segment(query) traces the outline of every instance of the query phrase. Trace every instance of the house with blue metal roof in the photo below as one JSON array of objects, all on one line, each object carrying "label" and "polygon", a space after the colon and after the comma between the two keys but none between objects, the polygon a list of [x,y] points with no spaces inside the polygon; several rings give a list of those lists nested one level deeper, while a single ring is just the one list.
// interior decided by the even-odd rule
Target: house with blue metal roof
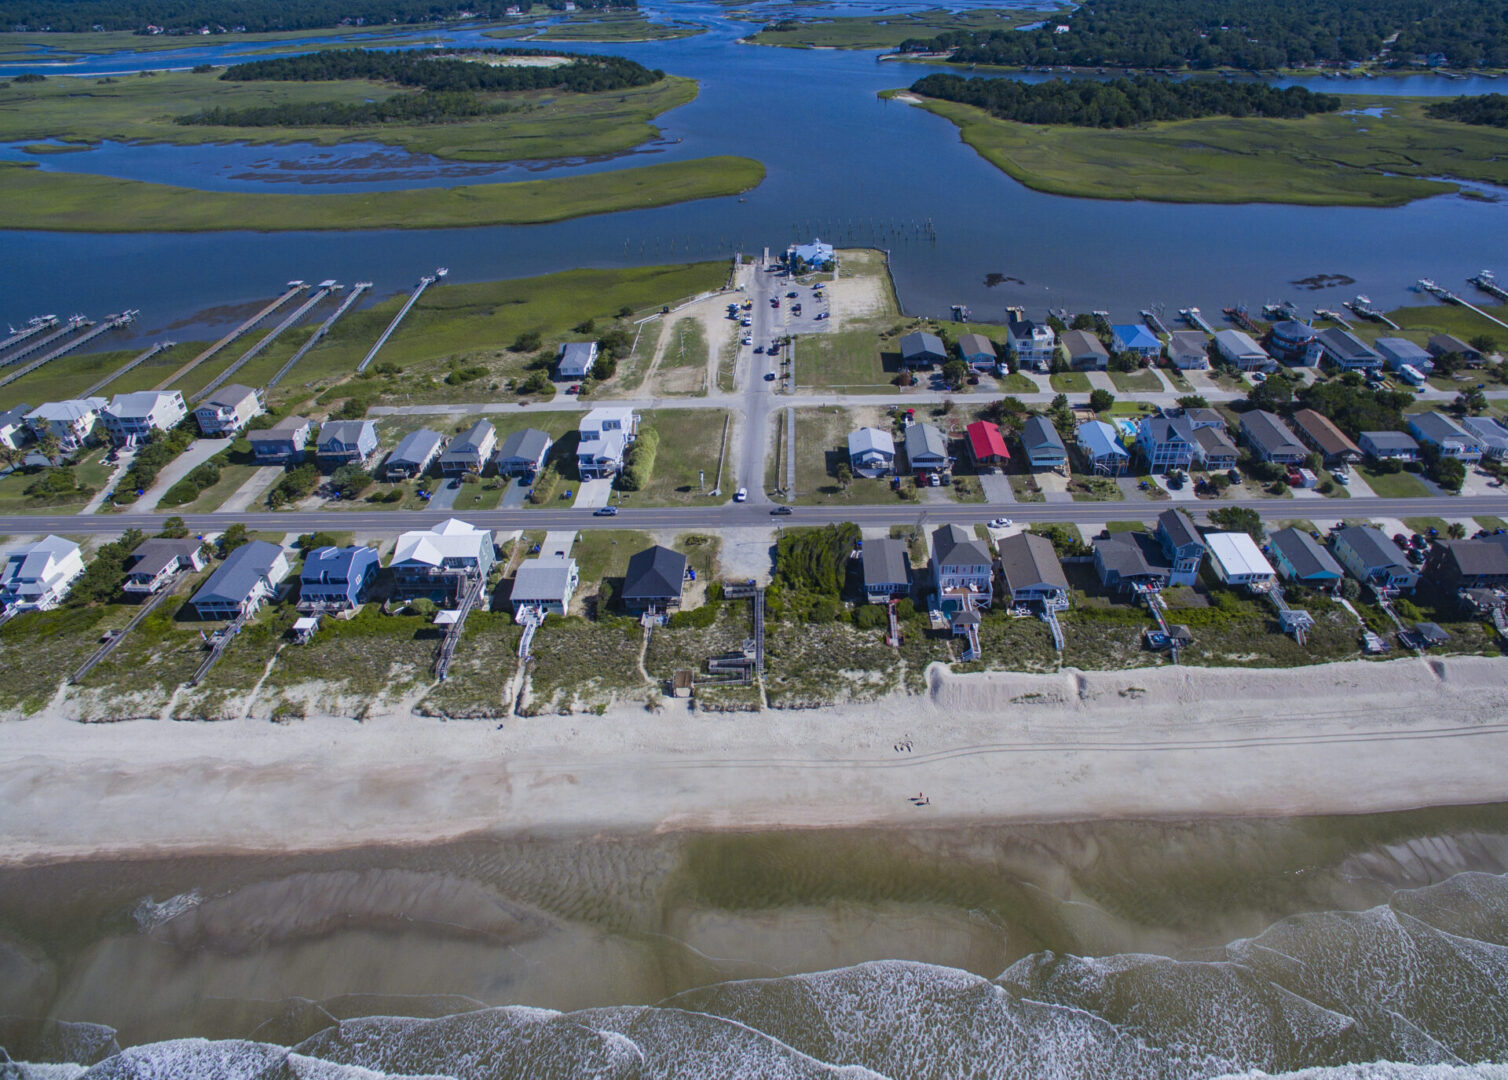
[{"label": "house with blue metal roof", "polygon": [[329,610],[341,611],[351,609],[363,602],[379,571],[378,553],[372,548],[361,546],[334,547],[326,546],[313,549],[306,556],[300,575],[299,609],[306,610],[322,605]]},{"label": "house with blue metal roof", "polygon": [[1110,424],[1097,420],[1080,423],[1077,428],[1077,442],[1094,473],[1106,476],[1120,476],[1129,465],[1130,453],[1120,441],[1116,429]]},{"label": "house with blue metal roof", "polygon": [[1153,359],[1161,353],[1162,343],[1150,329],[1141,323],[1117,325],[1112,327],[1114,349],[1118,352],[1134,352],[1146,359]]},{"label": "house with blue metal roof", "polygon": [[836,265],[836,253],[833,245],[823,242],[818,238],[814,238],[813,243],[792,245],[787,251],[787,261],[793,265],[799,262],[811,269],[828,269]]}]

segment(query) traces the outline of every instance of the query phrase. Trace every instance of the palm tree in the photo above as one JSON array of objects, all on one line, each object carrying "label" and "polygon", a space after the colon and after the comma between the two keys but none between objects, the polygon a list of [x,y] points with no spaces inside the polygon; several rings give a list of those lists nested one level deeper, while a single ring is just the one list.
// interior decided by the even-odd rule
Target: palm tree
[{"label": "palm tree", "polygon": [[56,435],[52,431],[46,430],[38,438],[36,444],[36,451],[44,456],[50,463],[56,461],[61,454],[61,445]]},{"label": "palm tree", "polygon": [[1448,537],[1455,540],[1464,539],[1466,535],[1466,528],[1463,523],[1456,521],[1449,524],[1446,531]]}]

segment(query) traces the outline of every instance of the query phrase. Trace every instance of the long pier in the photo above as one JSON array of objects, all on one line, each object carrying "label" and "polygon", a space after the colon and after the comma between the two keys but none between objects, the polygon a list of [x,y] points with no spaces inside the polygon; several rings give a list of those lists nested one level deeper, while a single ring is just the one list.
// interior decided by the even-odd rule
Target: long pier
[{"label": "long pier", "polygon": [[1214,329],[1204,318],[1199,308],[1192,307],[1180,310],[1180,316],[1190,325],[1196,329],[1210,335],[1215,333]]},{"label": "long pier", "polygon": [[1249,333],[1260,336],[1262,332],[1260,327],[1249,315],[1244,307],[1237,306],[1223,309],[1223,313],[1228,320],[1234,323]]},{"label": "long pier", "polygon": [[303,357],[312,348],[327,334],[339,318],[349,310],[363,293],[372,287],[372,282],[358,282],[340,305],[319,327],[314,333],[267,383],[266,388],[270,390],[278,384]]},{"label": "long pier", "polygon": [[1461,306],[1505,329],[1508,329],[1508,323],[1501,320],[1472,304],[1461,297],[1427,279],[1421,279],[1418,283],[1419,287],[1444,302]]},{"label": "long pier", "polygon": [[131,323],[140,312],[133,310],[129,310],[120,314],[109,316],[106,320],[87,332],[68,341],[0,380],[0,386],[6,385],[36,370],[45,364],[78,348],[105,333]]},{"label": "long pier", "polygon": [[1319,317],[1334,322],[1345,330],[1350,331],[1353,329],[1351,324],[1337,311],[1315,307],[1314,314]]},{"label": "long pier", "polygon": [[258,312],[199,354],[153,389],[164,390],[182,378],[200,364],[248,332],[307,286],[302,281],[288,282],[286,291]]},{"label": "long pier", "polygon": [[1154,311],[1148,309],[1142,309],[1139,314],[1145,324],[1155,333],[1164,336],[1170,336],[1170,331]]},{"label": "long pier", "polygon": [[67,336],[82,327],[92,325],[91,321],[81,314],[76,314],[68,319],[61,328],[43,338],[27,343],[22,349],[0,360],[0,367],[16,363],[28,356]]},{"label": "long pier", "polygon": [[10,336],[0,342],[0,354],[5,351],[33,336],[58,324],[59,320],[55,315],[47,315],[34,318],[28,322],[27,326],[18,332],[10,327]]},{"label": "long pier", "polygon": [[1497,284],[1495,277],[1490,271],[1484,270],[1477,275],[1468,279],[1470,283],[1482,291],[1487,293],[1500,301],[1508,302],[1508,290]]},{"label": "long pier", "polygon": [[270,345],[285,331],[302,319],[309,311],[339,286],[332,280],[320,284],[310,297],[189,400],[191,404],[197,404],[209,396]]},{"label": "long pier", "polygon": [[409,299],[394,317],[377,341],[355,369],[358,374],[365,371],[377,354],[428,287],[448,274],[448,268],[440,267],[433,274],[422,277]]},{"label": "long pier", "polygon": [[175,346],[175,341],[165,341],[152,344],[150,348],[127,363],[80,393],[78,397],[87,398],[92,396],[112,382],[162,352]]}]

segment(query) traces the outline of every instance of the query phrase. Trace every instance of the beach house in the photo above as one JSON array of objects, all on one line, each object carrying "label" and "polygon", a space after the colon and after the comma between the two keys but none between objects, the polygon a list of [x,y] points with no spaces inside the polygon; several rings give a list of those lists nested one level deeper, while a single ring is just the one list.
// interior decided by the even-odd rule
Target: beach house
[{"label": "beach house", "polygon": [[1399,371],[1407,365],[1425,376],[1432,374],[1435,366],[1433,358],[1425,348],[1407,339],[1396,337],[1380,337],[1373,342],[1373,348],[1383,359],[1389,370]]},{"label": "beach house", "polygon": [[1004,436],[997,425],[988,421],[980,420],[966,425],[965,434],[970,458],[977,472],[993,472],[1008,466],[1010,455]]},{"label": "beach house", "polygon": [[1459,421],[1462,428],[1475,438],[1481,447],[1483,456],[1496,459],[1508,458],[1508,428],[1502,421],[1486,416],[1465,416]]},{"label": "beach house", "polygon": [[993,558],[986,544],[975,537],[972,531],[951,524],[939,527],[931,534],[932,554],[931,563],[935,605],[946,614],[975,607],[989,607],[993,594]]},{"label": "beach house", "polygon": [[551,554],[523,561],[517,569],[510,595],[510,604],[516,618],[527,610],[538,613],[564,615],[567,611],[579,583],[579,567],[574,559],[562,554]]},{"label": "beach house", "polygon": [[24,403],[0,412],[0,447],[15,450],[20,448],[30,437],[30,432],[25,419],[27,413],[31,411],[31,407]]},{"label": "beach house", "polygon": [[1158,516],[1155,536],[1160,545],[1169,564],[1169,585],[1192,585],[1196,583],[1200,566],[1206,551],[1206,546],[1198,530],[1188,516],[1181,510],[1166,510]]},{"label": "beach house", "polygon": [[1052,422],[1043,416],[1032,416],[1025,421],[1020,437],[1024,453],[1032,467],[1055,469],[1065,467],[1068,459],[1067,448]]},{"label": "beach house", "polygon": [[1115,352],[1131,352],[1148,361],[1154,360],[1162,352],[1162,342],[1148,327],[1141,323],[1116,325],[1112,327],[1112,344]]},{"label": "beach house", "polygon": [[1097,475],[1116,477],[1125,472],[1129,465],[1130,453],[1120,441],[1119,434],[1114,426],[1099,420],[1090,420],[1079,423],[1076,430],[1076,441],[1091,469]]},{"label": "beach house", "polygon": [[629,559],[621,593],[622,604],[626,611],[633,614],[649,613],[662,614],[681,606],[684,583],[687,576],[687,559],[685,555],[663,545],[655,545],[635,553]]},{"label": "beach house", "polygon": [[1317,337],[1324,359],[1342,371],[1374,369],[1380,369],[1383,363],[1381,355],[1364,343],[1352,332],[1338,327],[1334,327],[1320,332]]},{"label": "beach house", "polygon": [[380,567],[377,550],[364,546],[323,546],[307,552],[300,574],[299,610],[308,611],[320,607],[330,611],[343,611],[352,609],[365,601],[369,589],[375,582]]},{"label": "beach house", "polygon": [[124,563],[126,573],[121,585],[123,592],[143,596],[150,595],[158,591],[183,571],[195,572],[203,569],[207,563],[204,542],[192,536],[180,539],[148,538],[135,548]]},{"label": "beach house", "polygon": [[849,433],[847,445],[850,469],[855,476],[880,477],[891,474],[894,469],[895,448],[894,439],[890,433],[879,428],[865,427]]},{"label": "beach house", "polygon": [[557,375],[562,380],[578,380],[586,378],[591,372],[597,360],[598,344],[594,342],[569,342],[562,345],[558,356]]},{"label": "beach house", "polygon": [[1277,415],[1264,410],[1254,409],[1242,414],[1240,424],[1244,440],[1257,456],[1263,460],[1285,465],[1302,463],[1307,460],[1309,452]]},{"label": "beach house", "polygon": [[1148,416],[1141,419],[1137,428],[1137,445],[1146,461],[1149,472],[1162,473],[1176,469],[1185,469],[1191,467],[1195,454],[1195,430],[1191,422],[1184,416]]},{"label": "beach house", "polygon": [[1269,536],[1268,549],[1273,566],[1283,579],[1315,589],[1334,589],[1344,576],[1344,570],[1332,555],[1306,531],[1290,526]]},{"label": "beach house", "polygon": [[1009,348],[1015,353],[1019,369],[1041,372],[1049,372],[1057,347],[1056,334],[1050,325],[1027,319],[1021,308],[1008,308],[1006,329]]},{"label": "beach house", "polygon": [[446,444],[445,436],[433,430],[422,428],[404,435],[383,465],[384,476],[391,481],[403,480],[423,476],[439,456]]},{"label": "beach house", "polygon": [[1069,585],[1052,543],[1047,537],[1028,532],[1021,532],[1002,539],[997,546],[1005,594],[1013,605],[1038,603],[1060,610],[1068,606]]},{"label": "beach house", "polygon": [[1299,409],[1293,416],[1293,430],[1305,444],[1320,454],[1327,467],[1349,464],[1362,459],[1362,450],[1340,430],[1331,420],[1314,409]]},{"label": "beach house", "polygon": [[913,473],[946,473],[950,467],[952,459],[948,455],[947,440],[941,431],[933,425],[924,423],[912,423],[905,428],[905,441],[908,470]]},{"label": "beach house", "polygon": [[999,358],[992,342],[982,334],[974,333],[965,333],[958,337],[957,342],[961,357],[971,368],[980,371],[991,371],[999,363]]},{"label": "beach house", "polygon": [[526,482],[532,482],[535,476],[544,469],[553,441],[548,433],[539,429],[525,428],[510,434],[503,442],[497,454],[497,470],[499,476],[519,477]]},{"label": "beach house", "polygon": [[1222,426],[1194,426],[1192,434],[1194,443],[1194,459],[1202,467],[1211,472],[1225,471],[1236,466],[1239,455],[1238,450]]},{"label": "beach house", "polygon": [[111,439],[117,445],[134,445],[148,440],[155,432],[164,431],[177,425],[188,413],[181,393],[177,391],[141,391],[116,395],[100,413],[100,420]]},{"label": "beach house", "polygon": [[251,419],[263,411],[263,401],[259,391],[241,384],[230,384],[217,390],[195,407],[194,414],[196,422],[202,434],[208,437],[235,435],[244,429]]},{"label": "beach house", "polygon": [[1360,432],[1358,439],[1359,448],[1370,458],[1380,461],[1388,460],[1415,461],[1419,456],[1419,443],[1405,432],[1390,431],[1380,431]]},{"label": "beach house", "polygon": [[1322,357],[1323,350],[1318,341],[1318,336],[1311,324],[1294,320],[1283,320],[1272,325],[1268,339],[1268,348],[1274,359],[1291,366],[1316,366]]},{"label": "beach house", "polygon": [[576,456],[579,476],[583,480],[615,477],[622,470],[627,449],[637,436],[640,417],[632,408],[617,406],[599,406],[589,411],[578,423],[578,447]]},{"label": "beach house", "polygon": [[267,429],[249,431],[247,437],[251,445],[254,461],[259,465],[292,464],[303,461],[308,440],[313,429],[313,421],[299,416],[288,416]]},{"label": "beach house", "polygon": [[405,532],[399,536],[390,564],[396,594],[404,598],[425,597],[438,600],[454,599],[463,592],[462,584],[473,575],[486,576],[493,567],[496,556],[491,530],[477,528],[459,519],[449,518],[428,529]]},{"label": "beach house", "polygon": [[50,534],[42,539],[11,550],[6,555],[4,567],[0,572],[0,611],[46,610],[56,607],[66,596],[72,584],[85,570],[80,546],[75,542]]},{"label": "beach house", "polygon": [[1094,567],[1101,583],[1108,591],[1123,592],[1139,588],[1162,588],[1168,584],[1171,564],[1157,538],[1143,531],[1136,530],[1118,532],[1096,539],[1093,544]]},{"label": "beach house", "polygon": [[1439,412],[1432,411],[1410,415],[1407,419],[1408,429],[1420,443],[1437,447],[1443,457],[1455,458],[1468,464],[1480,461],[1483,451],[1480,441],[1450,418]]},{"label": "beach house", "polygon": [[470,473],[481,474],[488,463],[496,446],[496,431],[491,422],[481,418],[464,432],[456,436],[439,458],[441,473],[446,476],[460,476]]},{"label": "beach house", "polygon": [[1480,365],[1484,360],[1483,353],[1457,337],[1447,334],[1437,334],[1430,337],[1426,347],[1431,357],[1437,359],[1443,356],[1452,355],[1458,356],[1470,366]]},{"label": "beach house", "polygon": [[286,576],[290,568],[285,552],[279,545],[265,541],[252,540],[234,549],[194,595],[190,603],[200,619],[233,619],[252,616],[264,602],[275,594],[278,585]]},{"label": "beach house", "polygon": [[1068,330],[1062,335],[1061,343],[1068,365],[1074,370],[1105,370],[1108,365],[1109,355],[1108,351],[1096,335],[1082,330]]},{"label": "beach house", "polygon": [[1332,538],[1332,551],[1336,558],[1357,580],[1383,590],[1406,593],[1412,591],[1419,579],[1419,575],[1408,562],[1403,551],[1389,537],[1374,526],[1346,526],[1336,531]]},{"label": "beach house", "polygon": [[1209,532],[1203,538],[1210,558],[1212,571],[1218,580],[1229,586],[1244,586],[1253,592],[1261,592],[1271,588],[1276,582],[1276,572],[1251,536],[1245,532]]},{"label": "beach house", "polygon": [[377,451],[378,439],[374,422],[370,420],[349,420],[345,421],[327,421],[321,425],[317,441],[316,455],[321,465],[328,467],[336,467],[347,464],[363,464]]},{"label": "beach house", "polygon": [[881,603],[908,596],[911,584],[907,543],[899,539],[878,539],[867,541],[861,553],[861,567],[864,592],[868,601]]},{"label": "beach house", "polygon": [[1226,362],[1243,371],[1271,370],[1276,367],[1272,357],[1247,334],[1239,330],[1226,329],[1215,332],[1214,343],[1219,354]]},{"label": "beach house", "polygon": [[902,366],[909,368],[925,368],[945,363],[947,359],[947,349],[939,336],[928,332],[916,331],[900,337],[899,344]]},{"label": "beach house", "polygon": [[1179,370],[1206,370],[1209,366],[1208,348],[1210,339],[1201,331],[1184,330],[1172,332],[1167,347],[1167,353],[1170,363]]},{"label": "beach house", "polygon": [[91,439],[107,402],[98,397],[45,403],[25,415],[27,425],[39,440],[49,435],[55,438],[62,453],[71,453],[86,445]]},{"label": "beach house", "polygon": [[1508,589],[1508,535],[1490,535],[1483,538],[1439,541],[1433,545],[1426,563],[1427,573],[1442,586],[1449,589]]}]

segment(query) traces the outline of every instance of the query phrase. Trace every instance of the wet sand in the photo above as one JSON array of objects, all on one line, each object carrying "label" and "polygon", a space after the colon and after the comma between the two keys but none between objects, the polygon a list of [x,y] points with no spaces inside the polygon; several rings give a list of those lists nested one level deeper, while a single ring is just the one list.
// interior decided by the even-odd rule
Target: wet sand
[{"label": "wet sand", "polygon": [[596,831],[754,829],[1368,813],[1436,805],[1497,802],[1508,796],[1508,694],[1499,660],[1459,658],[1442,661],[1359,662],[1288,670],[1170,668],[1117,673],[950,675],[935,668],[929,695],[815,710],[702,715],[674,703],[658,715],[628,705],[600,716],[551,716],[496,722],[443,721],[413,716],[402,704],[353,720],[325,715],[285,725],[255,718],[217,723],[146,721],[85,725],[56,712],[4,724],[7,752],[0,774],[0,864],[176,853],[322,851],[374,843],[422,844],[474,834],[564,835]]}]

